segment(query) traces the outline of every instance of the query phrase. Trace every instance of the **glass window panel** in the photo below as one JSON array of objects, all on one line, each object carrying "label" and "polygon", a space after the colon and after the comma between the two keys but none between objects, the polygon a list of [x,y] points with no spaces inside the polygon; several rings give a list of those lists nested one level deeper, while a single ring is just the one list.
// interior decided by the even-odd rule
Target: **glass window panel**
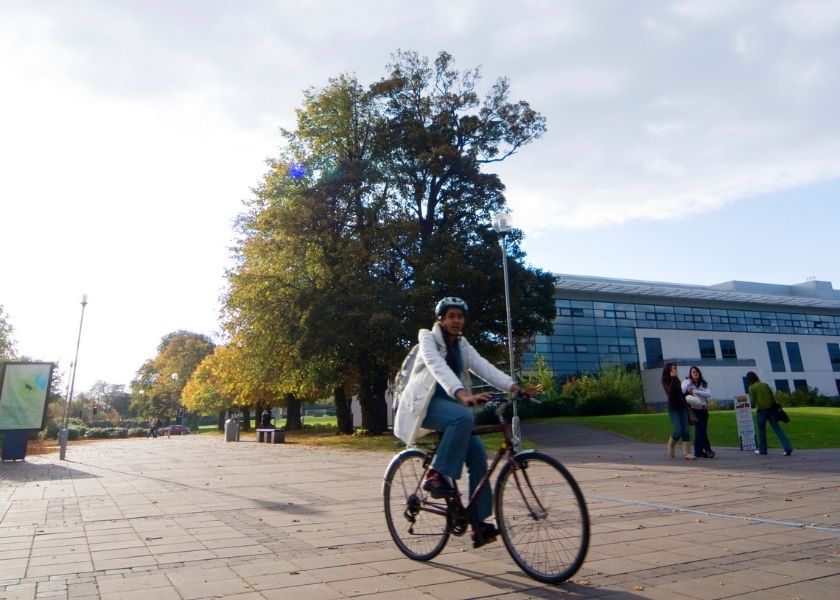
[{"label": "glass window panel", "polygon": [[698,343],[700,355],[701,358],[707,358],[716,359],[716,354],[714,340],[708,339],[699,339]]},{"label": "glass window panel", "polygon": [[771,368],[773,372],[783,372],[786,370],[781,347],[781,343],[777,341],[768,341],[767,344],[768,352],[771,364]]},{"label": "glass window panel", "polygon": [[793,379],[794,391],[801,391],[808,392],[808,385],[805,379]]},{"label": "glass window panel", "polygon": [[828,343],[827,346],[831,365],[834,372],[840,372],[840,344],[834,343]]},{"label": "glass window panel", "polygon": [[725,359],[737,359],[737,354],[735,346],[735,342],[732,340],[720,340],[721,357]]},{"label": "glass window panel", "polygon": [[785,379],[775,379],[774,382],[775,388],[777,391],[781,391],[789,393],[790,389],[789,381]]},{"label": "glass window panel", "polygon": [[803,372],[804,370],[798,342],[786,342],[785,345],[788,357],[788,362],[790,366],[790,370],[793,372]]}]

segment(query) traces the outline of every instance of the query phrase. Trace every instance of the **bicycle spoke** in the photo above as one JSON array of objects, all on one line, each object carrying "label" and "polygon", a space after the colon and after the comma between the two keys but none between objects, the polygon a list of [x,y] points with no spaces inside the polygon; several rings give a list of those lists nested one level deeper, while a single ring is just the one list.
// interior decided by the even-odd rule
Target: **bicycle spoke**
[{"label": "bicycle spoke", "polygon": [[564,581],[573,575],[583,562],[588,547],[589,531],[588,515],[582,495],[574,479],[559,463],[550,457],[536,453],[523,453],[516,457],[521,468],[512,469],[507,465],[500,475],[497,485],[496,510],[502,536],[509,553],[524,571],[538,580],[550,582]]},{"label": "bicycle spoke", "polygon": [[447,542],[449,535],[447,531],[446,502],[434,500],[420,488],[424,467],[425,454],[418,450],[407,450],[394,459],[386,472],[384,489],[385,511],[386,520],[390,534],[398,547],[406,556],[415,560],[429,560],[439,554]]}]

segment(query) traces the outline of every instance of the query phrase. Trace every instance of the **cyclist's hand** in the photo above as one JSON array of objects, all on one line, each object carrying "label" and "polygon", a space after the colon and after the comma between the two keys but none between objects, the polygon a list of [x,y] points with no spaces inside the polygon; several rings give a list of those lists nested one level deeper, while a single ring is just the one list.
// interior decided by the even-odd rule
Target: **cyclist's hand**
[{"label": "cyclist's hand", "polygon": [[465,406],[472,407],[482,405],[492,399],[494,394],[491,392],[482,392],[484,393],[475,394],[468,396],[463,399]]},{"label": "cyclist's hand", "polygon": [[511,391],[517,395],[531,397],[542,392],[543,390],[543,386],[539,384],[531,384],[522,388],[517,385],[516,384]]}]

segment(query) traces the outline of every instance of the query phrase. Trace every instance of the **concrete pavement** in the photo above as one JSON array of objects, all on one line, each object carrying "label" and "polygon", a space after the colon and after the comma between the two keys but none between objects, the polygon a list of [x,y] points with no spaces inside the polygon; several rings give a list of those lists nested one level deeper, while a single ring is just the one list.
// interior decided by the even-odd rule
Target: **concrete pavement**
[{"label": "concrete pavement", "polygon": [[204,598],[372,599],[553,598],[692,598],[819,599],[835,597],[840,583],[840,450],[797,451],[790,457],[716,448],[716,459],[691,461],[665,458],[663,445],[641,444],[576,426],[528,426],[525,433],[545,451],[558,457],[578,479],[588,502],[593,529],[588,560],[572,581],[557,587],[541,584],[521,573],[500,543],[473,550],[465,538],[453,538],[441,556],[429,563],[411,561],[398,552],[389,537],[382,512],[381,478],[390,457],[387,453],[334,450],[291,444],[228,443],[214,436],[109,441],[68,447],[66,463],[56,455],[28,456],[25,462],[0,464],[0,599],[25,598],[187,599]]}]

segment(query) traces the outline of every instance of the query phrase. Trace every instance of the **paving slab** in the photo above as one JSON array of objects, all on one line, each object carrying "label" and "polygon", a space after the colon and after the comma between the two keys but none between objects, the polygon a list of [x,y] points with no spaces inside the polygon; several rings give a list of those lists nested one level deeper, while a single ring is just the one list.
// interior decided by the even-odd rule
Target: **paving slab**
[{"label": "paving slab", "polygon": [[840,583],[840,450],[796,450],[792,456],[759,456],[732,448],[716,448],[717,458],[692,461],[666,458],[663,444],[643,444],[575,425],[527,426],[524,433],[542,450],[560,459],[578,479],[589,506],[592,528],[590,552],[580,572],[563,585],[551,586],[532,580],[519,570],[500,543],[473,550],[467,538],[453,538],[441,555],[429,563],[408,560],[394,547],[382,515],[381,478],[390,458],[388,453],[317,448],[296,444],[258,444],[246,435],[236,444],[211,435],[69,444],[66,462],[54,454],[27,457],[25,461],[0,464],[0,599],[34,598],[243,599],[359,599],[586,598],[606,599],[673,598],[828,598]]}]

